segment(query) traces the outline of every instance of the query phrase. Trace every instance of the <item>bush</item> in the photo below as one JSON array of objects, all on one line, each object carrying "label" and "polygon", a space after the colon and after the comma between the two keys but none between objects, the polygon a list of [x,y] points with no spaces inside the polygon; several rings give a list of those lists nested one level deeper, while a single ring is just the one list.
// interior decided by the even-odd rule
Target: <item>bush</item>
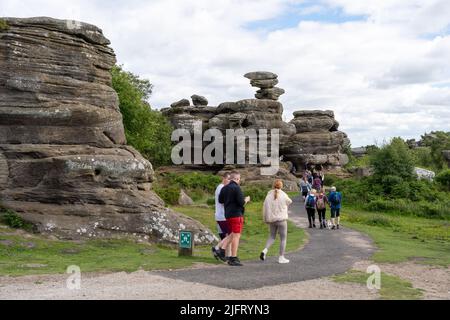
[{"label": "bush", "polygon": [[245,186],[242,188],[245,196],[249,196],[251,197],[251,201],[254,202],[264,201],[266,197],[269,190],[266,188],[267,187],[254,185],[255,186]]},{"label": "bush", "polygon": [[362,207],[368,211],[383,212],[388,212],[395,213],[403,215],[410,215],[428,218],[450,219],[450,208],[448,203],[436,202],[433,203],[424,201],[416,202],[412,202],[406,199],[378,199],[369,202]]},{"label": "bush", "polygon": [[450,169],[447,169],[438,174],[435,179],[437,183],[438,183],[445,189],[449,191],[450,191]]},{"label": "bush", "polygon": [[2,216],[2,221],[7,225],[12,228],[18,229],[26,227],[28,224],[15,212],[11,210],[7,209],[1,209],[0,213]]},{"label": "bush", "polygon": [[430,148],[430,152],[434,167],[439,170],[447,168],[447,163],[441,151],[450,149],[450,132],[436,131],[429,134],[425,134],[422,138],[422,144]]},{"label": "bush", "polygon": [[405,180],[411,180],[415,178],[414,167],[414,160],[411,155],[407,144],[400,138],[393,138],[389,144],[385,145],[377,151],[373,152],[370,159],[370,163],[374,169],[374,174],[380,182],[385,176],[397,176]]},{"label": "bush", "polygon": [[325,175],[324,184],[326,186],[333,186],[337,180],[337,177],[334,175]]},{"label": "bush", "polygon": [[0,31],[4,31],[9,29],[9,27],[6,21],[2,19],[0,19]]},{"label": "bush", "polygon": [[177,205],[181,188],[191,197],[193,201],[198,201],[215,193],[216,188],[221,182],[221,177],[210,174],[207,174],[196,172],[179,174],[175,173],[168,173],[158,177],[158,181],[154,185],[155,192],[169,205]]},{"label": "bush", "polygon": [[123,116],[123,122],[128,143],[135,148],[156,167],[171,163],[171,153],[172,149],[171,134],[173,129],[166,118],[158,111],[153,111],[147,101],[152,92],[152,86],[148,80],[144,80],[133,74],[125,71],[121,67],[117,66],[111,70],[113,87],[119,96],[120,110]]},{"label": "bush", "polygon": [[216,205],[215,204],[215,199],[214,197],[212,198],[207,199],[207,205],[212,206]]},{"label": "bush", "polygon": [[166,187],[154,186],[153,190],[166,204],[173,205],[177,205],[180,195],[180,188],[176,187],[177,186]]},{"label": "bush", "polygon": [[206,174],[195,172],[191,172],[193,173],[177,174],[171,173],[165,176],[165,178],[169,184],[177,184],[182,188],[188,190],[202,190],[208,193],[214,193],[217,187],[222,181],[221,177],[214,175],[210,174]]}]

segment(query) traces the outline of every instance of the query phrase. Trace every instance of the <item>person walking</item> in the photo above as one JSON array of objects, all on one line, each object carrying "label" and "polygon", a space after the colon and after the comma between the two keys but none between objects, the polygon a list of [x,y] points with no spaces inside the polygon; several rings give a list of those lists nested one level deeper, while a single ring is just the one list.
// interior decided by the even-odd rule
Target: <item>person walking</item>
[{"label": "person walking", "polygon": [[309,224],[309,228],[316,228],[315,221],[316,201],[316,190],[312,189],[310,193],[307,197],[305,203],[305,207],[307,212]]},{"label": "person walking", "polygon": [[215,251],[213,252],[223,258],[223,250],[226,250],[227,246],[231,244],[231,255],[227,262],[231,266],[242,266],[237,254],[241,235],[244,225],[244,219],[245,205],[251,200],[249,196],[245,198],[240,187],[240,175],[237,171],[230,174],[230,183],[223,187],[219,195],[219,203],[224,204],[225,214],[229,228],[230,235],[224,239],[219,251]]},{"label": "person walking", "polygon": [[317,196],[316,207],[318,214],[320,226],[320,230],[321,229],[327,228],[326,217],[326,207],[329,202],[327,197],[322,190]]},{"label": "person walking", "polygon": [[265,247],[260,254],[260,259],[264,261],[266,258],[268,251],[275,241],[277,234],[280,234],[280,243],[279,258],[278,262],[281,264],[288,264],[290,261],[284,257],[285,253],[287,240],[287,230],[288,208],[292,201],[286,193],[282,191],[283,185],[282,180],[275,180],[272,191],[269,191],[264,201],[263,214],[263,221],[269,225],[270,235]]},{"label": "person walking", "polygon": [[[216,188],[215,193],[215,218],[217,225],[219,236],[221,240],[216,246],[212,248],[213,254],[218,261],[220,259],[226,262],[231,255],[231,245],[227,246],[226,250],[220,249],[223,243],[225,238],[227,238],[230,234],[229,227],[225,215],[225,210],[224,205],[219,202],[219,196],[221,191],[223,187],[229,184],[230,180],[230,174],[226,171],[222,176],[222,183]],[[220,254],[218,254],[221,250],[225,251]],[[221,258],[224,257],[224,259]]]},{"label": "person walking", "polygon": [[316,190],[318,192],[320,192],[322,187],[322,181],[320,177],[316,174],[314,176],[313,185],[312,183],[312,188]]},{"label": "person walking", "polygon": [[[330,204],[331,210],[331,218],[333,227],[332,228],[333,230],[337,228],[338,230],[340,227],[340,212],[342,205],[342,195],[339,191],[338,193],[336,187],[332,187],[331,190],[330,194],[328,195],[328,199]],[[336,218],[337,220],[337,225],[336,222]]]},{"label": "person walking", "polygon": [[303,200],[304,201],[312,188],[308,181],[306,175],[305,177],[304,175],[299,184]]}]

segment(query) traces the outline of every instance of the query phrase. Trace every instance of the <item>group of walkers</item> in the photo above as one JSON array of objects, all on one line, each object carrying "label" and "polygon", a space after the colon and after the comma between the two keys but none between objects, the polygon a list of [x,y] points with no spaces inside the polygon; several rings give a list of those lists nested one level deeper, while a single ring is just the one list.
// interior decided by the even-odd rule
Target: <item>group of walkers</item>
[{"label": "group of walkers", "polygon": [[[217,188],[215,194],[215,216],[221,241],[216,246],[212,247],[212,252],[215,258],[226,262],[231,266],[242,266],[238,253],[239,244],[244,225],[245,205],[251,201],[250,197],[245,197],[240,187],[240,174],[236,172],[222,174],[222,182]],[[326,196],[323,183],[324,177],[321,172],[313,174],[307,170],[299,184],[304,203],[308,216],[309,228],[316,228],[315,215],[317,210],[320,225],[320,229],[328,228],[326,217],[327,204],[331,209],[330,229],[340,229],[340,213],[342,198],[341,193],[337,192],[335,187],[331,187],[331,192]],[[283,184],[282,180],[275,180],[273,189],[269,191],[265,199],[263,209],[263,220],[269,227],[269,237],[265,246],[260,255],[260,259],[264,261],[270,248],[274,243],[278,233],[280,237],[279,264],[285,264],[290,262],[285,256],[288,225],[288,208],[293,202],[283,190]]]}]

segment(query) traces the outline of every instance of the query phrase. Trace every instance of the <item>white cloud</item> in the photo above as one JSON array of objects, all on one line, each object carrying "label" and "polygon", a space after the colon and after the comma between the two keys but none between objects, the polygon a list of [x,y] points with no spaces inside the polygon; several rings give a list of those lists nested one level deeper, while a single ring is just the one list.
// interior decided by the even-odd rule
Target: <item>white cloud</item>
[{"label": "white cloud", "polygon": [[[450,116],[450,37],[447,33],[450,20],[450,1],[389,0],[377,1],[331,0],[312,1],[278,0],[259,1],[253,0],[179,1],[173,0],[89,1],[85,0],[66,2],[51,0],[40,1],[18,0],[5,0],[0,5],[0,16],[48,16],[81,20],[100,26],[111,41],[120,62],[127,69],[151,80],[156,88],[150,102],[155,107],[164,107],[177,100],[189,97],[195,93],[207,96],[212,106],[223,102],[253,97],[254,90],[242,75],[249,71],[266,70],[278,73],[280,77],[280,86],[288,91],[281,99],[285,107],[285,117],[290,120],[293,111],[300,109],[332,109],[354,145],[368,144],[394,136],[417,137],[424,132],[437,129],[449,130]],[[298,26],[269,31],[247,28],[249,23],[271,19],[291,14],[298,16]],[[348,14],[365,16],[365,19],[338,23],[331,18],[327,21],[300,21],[304,15],[319,13],[323,17],[329,8],[334,12],[337,8]]]}]

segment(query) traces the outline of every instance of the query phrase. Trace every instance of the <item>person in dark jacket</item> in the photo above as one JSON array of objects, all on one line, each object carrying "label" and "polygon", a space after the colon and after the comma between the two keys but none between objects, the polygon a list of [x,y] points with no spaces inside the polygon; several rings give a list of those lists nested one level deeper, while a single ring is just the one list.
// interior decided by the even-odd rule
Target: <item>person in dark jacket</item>
[{"label": "person in dark jacket", "polygon": [[228,224],[229,230],[231,233],[228,237],[223,240],[220,252],[216,252],[219,256],[223,255],[224,251],[230,242],[231,244],[231,256],[228,261],[228,264],[232,266],[242,266],[237,254],[241,235],[243,230],[244,222],[245,205],[250,201],[250,197],[245,198],[240,187],[240,175],[237,171],[230,174],[230,182],[227,186],[223,187],[219,195],[219,203],[223,203],[225,210],[225,216]]}]

